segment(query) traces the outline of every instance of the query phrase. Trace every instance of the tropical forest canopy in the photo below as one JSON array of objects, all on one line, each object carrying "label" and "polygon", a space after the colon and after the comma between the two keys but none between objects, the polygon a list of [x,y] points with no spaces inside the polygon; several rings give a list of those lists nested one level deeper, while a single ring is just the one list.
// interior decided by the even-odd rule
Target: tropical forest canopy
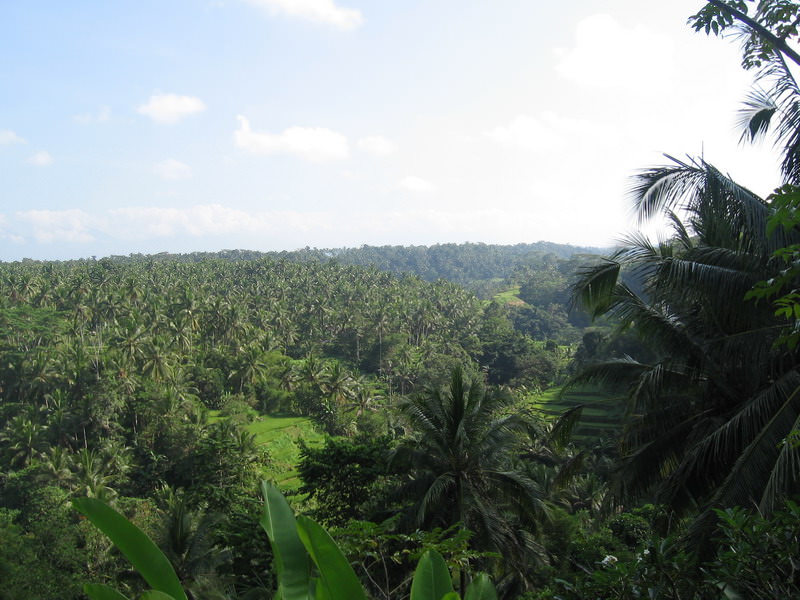
[{"label": "tropical forest canopy", "polygon": [[794,78],[800,6],[794,2],[711,0],[689,21],[697,30],[717,35],[736,31],[743,41],[743,65],[759,78],[741,116],[745,141],[773,133],[784,152],[775,194],[762,199],[701,158],[672,159],[636,174],[632,200],[642,222],[661,215],[671,228],[659,242],[636,232],[610,254],[543,243],[508,247],[477,244],[316,250],[263,254],[245,251],[0,264],[0,598],[82,598],[107,584],[135,598],[147,587],[100,531],[73,511],[70,498],[95,498],[124,514],[160,547],[189,598],[272,598],[294,593],[277,585],[286,567],[257,525],[266,495],[284,492],[295,511],[312,517],[331,532],[370,598],[408,598],[415,563],[430,550],[443,556],[458,592],[486,571],[502,598],[785,598],[798,596],[800,547],[800,373],[798,369],[800,250],[800,92]]}]

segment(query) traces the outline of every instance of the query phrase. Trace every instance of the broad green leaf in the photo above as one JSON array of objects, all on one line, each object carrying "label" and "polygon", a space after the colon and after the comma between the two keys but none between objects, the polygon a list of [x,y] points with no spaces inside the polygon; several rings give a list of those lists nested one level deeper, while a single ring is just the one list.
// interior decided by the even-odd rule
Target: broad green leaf
[{"label": "broad green leaf", "polygon": [[281,493],[275,486],[267,482],[262,482],[262,489],[265,501],[260,523],[267,534],[272,548],[279,589],[277,597],[283,600],[307,600],[310,595],[310,578],[311,566],[308,554],[298,534],[294,513]]},{"label": "broad green leaf", "polygon": [[721,583],[717,585],[721,590],[727,600],[744,600],[744,597],[741,595],[734,589],[730,587],[726,584]]},{"label": "broad green leaf", "polygon": [[302,542],[320,572],[320,577],[318,583],[317,599],[321,597],[330,600],[366,600],[366,595],[360,582],[349,563],[329,534],[319,525],[307,517],[299,516],[297,520],[297,531]]},{"label": "broad green leaf", "polygon": [[163,592],[156,590],[148,590],[140,595],[139,600],[175,600],[173,597]]},{"label": "broad green leaf", "polygon": [[497,600],[497,595],[496,590],[489,577],[486,573],[479,573],[468,586],[466,591],[464,600]]},{"label": "broad green leaf", "polygon": [[129,600],[128,597],[111,587],[105,584],[84,584],[83,589],[84,593],[92,600]]},{"label": "broad green leaf", "polygon": [[73,506],[82,513],[99,529],[108,536],[152,588],[170,595],[175,600],[187,600],[187,597],[170,562],[156,545],[137,527],[116,511],[101,501],[94,498],[79,498],[73,500]]},{"label": "broad green leaf", "polygon": [[444,595],[440,600],[461,600],[461,599],[458,593],[454,591],[453,591]]},{"label": "broad green leaf", "polygon": [[428,550],[422,555],[417,566],[412,583],[410,600],[438,600],[447,594],[453,591],[452,580],[446,564],[441,555],[434,550]]}]

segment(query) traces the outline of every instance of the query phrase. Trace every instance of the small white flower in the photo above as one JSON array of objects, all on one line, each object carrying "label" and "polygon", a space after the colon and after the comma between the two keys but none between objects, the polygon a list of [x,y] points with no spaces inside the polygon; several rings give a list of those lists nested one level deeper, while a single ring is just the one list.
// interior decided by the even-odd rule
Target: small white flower
[{"label": "small white flower", "polygon": [[607,555],[601,562],[602,566],[608,567],[615,564],[618,560],[615,556],[611,555]]}]

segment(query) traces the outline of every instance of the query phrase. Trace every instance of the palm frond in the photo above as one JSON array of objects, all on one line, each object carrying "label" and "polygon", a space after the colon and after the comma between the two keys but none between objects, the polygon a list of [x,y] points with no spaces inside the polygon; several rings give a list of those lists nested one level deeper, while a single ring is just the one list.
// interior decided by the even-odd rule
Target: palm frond
[{"label": "palm frond", "polygon": [[645,169],[636,175],[629,192],[634,204],[635,211],[640,224],[663,212],[679,210],[688,206],[689,200],[703,184],[705,179],[705,169],[695,161],[684,162],[667,155],[667,157],[673,164],[668,166]]},{"label": "palm frond", "polygon": [[561,466],[552,481],[553,488],[557,489],[561,489],[565,486],[582,471],[588,453],[584,450],[572,457]]},{"label": "palm frond", "polygon": [[573,300],[595,318],[605,313],[609,308],[612,302],[612,295],[617,285],[620,273],[620,263],[612,259],[604,259],[601,263],[578,270],[577,281],[571,285],[571,293]]},{"label": "palm frond", "polygon": [[566,445],[570,443],[574,429],[580,420],[584,406],[578,405],[569,409],[562,414],[551,427],[549,435],[549,443],[556,449],[563,449]]},{"label": "palm frond", "polygon": [[790,430],[790,434],[782,440],[779,446],[779,453],[769,477],[759,504],[759,510],[764,514],[770,513],[778,504],[779,500],[796,491],[800,482],[800,447],[796,438],[792,440],[791,433],[800,432],[800,415],[798,417]]},{"label": "palm frond", "polygon": [[[800,414],[800,394],[793,393],[763,426],[755,437],[739,456],[726,476],[724,482],[718,487],[709,504],[707,510],[717,507],[759,505],[763,503],[765,487],[773,472],[782,442],[791,431]],[[789,482],[784,480],[779,482],[781,487],[785,487]],[[764,505],[768,510],[772,507]]]},{"label": "palm frond", "polygon": [[419,504],[417,515],[417,521],[418,525],[423,525],[428,521],[429,515],[435,507],[441,506],[446,494],[455,487],[455,481],[452,473],[446,472],[438,475],[428,486],[426,491]]},{"label": "palm frond", "polygon": [[[759,79],[770,84],[771,92],[766,94],[777,109],[771,120],[777,119],[777,125],[773,127],[776,144],[781,146],[782,161],[781,168],[786,182],[793,183],[800,181],[800,91],[793,75],[780,53],[774,53],[759,73]],[[757,100],[763,101],[764,97]]]},{"label": "palm frond", "polygon": [[698,445],[695,451],[697,464],[704,469],[712,468],[714,463],[718,464],[737,454],[756,437],[768,421],[796,391],[800,383],[800,374],[791,371],[758,393],[739,410],[718,427]]},{"label": "palm frond", "polygon": [[650,369],[651,365],[645,364],[628,357],[591,363],[585,366],[582,370],[567,381],[562,391],[563,394],[570,389],[582,385],[598,385],[604,388],[624,393],[626,398],[631,388],[643,373]]},{"label": "palm frond", "polygon": [[747,141],[754,142],[765,137],[770,127],[773,117],[778,109],[777,105],[771,95],[762,89],[754,89],[748,94],[743,107],[739,111],[737,126],[742,131],[740,141]]},{"label": "palm frond", "polygon": [[666,218],[672,227],[673,233],[672,241],[683,251],[687,251],[693,247],[693,244],[691,236],[688,230],[675,211],[666,211]]}]

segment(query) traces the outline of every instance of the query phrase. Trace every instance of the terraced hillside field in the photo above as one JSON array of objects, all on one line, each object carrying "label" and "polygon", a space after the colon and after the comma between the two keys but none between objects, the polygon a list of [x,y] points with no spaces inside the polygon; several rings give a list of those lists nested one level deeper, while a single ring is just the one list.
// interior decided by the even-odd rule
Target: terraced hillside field
[{"label": "terraced hillside field", "polygon": [[[263,476],[267,479],[276,482],[281,489],[297,489],[301,484],[297,471],[297,466],[300,459],[300,449],[299,440],[303,440],[306,444],[313,447],[323,443],[324,435],[316,429],[312,420],[306,417],[261,415],[246,427],[247,431],[256,436],[256,444],[267,449],[270,459],[270,464],[263,469]],[[209,411],[209,420],[213,421],[220,418],[219,411]]]},{"label": "terraced hillside field", "polygon": [[593,387],[586,386],[579,389],[575,389],[562,393],[562,388],[551,388],[534,399],[534,406],[549,416],[557,417],[572,408],[583,404],[583,409],[581,419],[574,433],[575,440],[580,443],[590,443],[596,440],[615,436],[619,433],[624,412],[624,399],[617,396],[612,396]]}]

